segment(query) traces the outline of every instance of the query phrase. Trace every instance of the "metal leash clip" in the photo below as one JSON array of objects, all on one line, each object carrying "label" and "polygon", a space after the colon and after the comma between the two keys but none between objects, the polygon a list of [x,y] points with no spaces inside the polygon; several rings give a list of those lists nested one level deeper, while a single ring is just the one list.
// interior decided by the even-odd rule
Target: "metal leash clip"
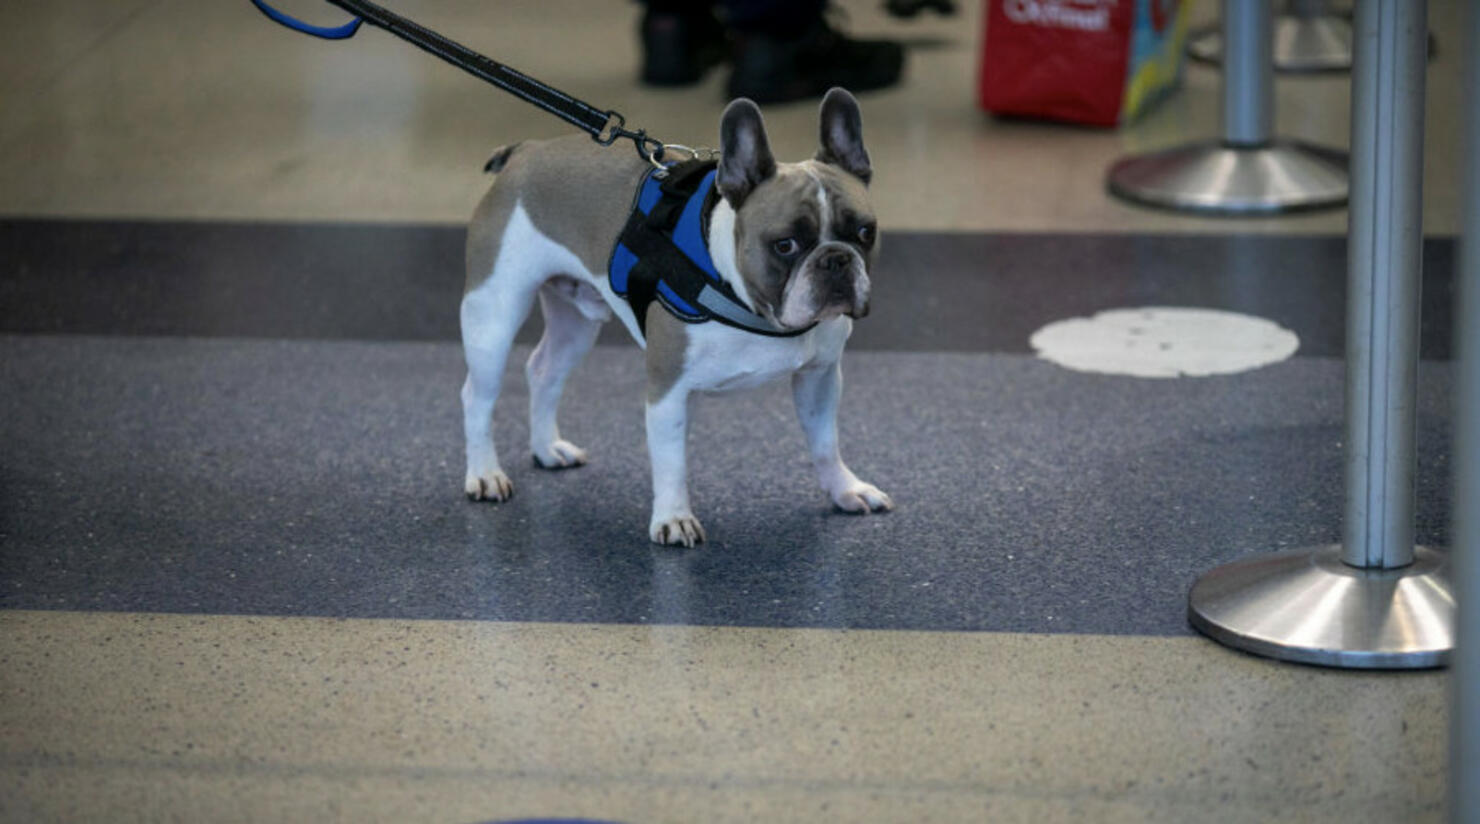
[{"label": "metal leash clip", "polygon": [[702,161],[707,161],[716,159],[720,156],[718,151],[709,147],[692,147],[681,144],[671,143],[665,143],[662,148],[666,151],[672,149],[680,151],[689,155],[690,159]]},{"label": "metal leash clip", "polygon": [[630,130],[625,128],[625,116],[614,110],[607,110],[608,121],[601,131],[592,135],[594,141],[603,146],[609,146],[620,138],[628,138],[633,140],[639,156],[661,170],[662,166],[659,161],[666,145],[661,141],[648,135],[644,129]]},{"label": "metal leash clip", "polygon": [[655,156],[647,158],[656,170],[653,174],[654,178],[662,179],[667,176],[667,167],[660,161],[666,158],[670,149],[687,154],[690,160],[705,161],[715,160],[720,156],[718,151],[708,147],[692,147],[681,144],[671,143],[662,143],[659,151]]}]

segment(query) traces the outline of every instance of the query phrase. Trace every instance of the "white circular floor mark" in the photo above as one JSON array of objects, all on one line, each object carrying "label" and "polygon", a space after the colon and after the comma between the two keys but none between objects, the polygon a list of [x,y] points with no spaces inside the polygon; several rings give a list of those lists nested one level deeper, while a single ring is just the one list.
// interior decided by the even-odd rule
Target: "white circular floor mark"
[{"label": "white circular floor mark", "polygon": [[1289,330],[1262,318],[1218,310],[1163,307],[1106,310],[1088,318],[1073,318],[1048,324],[1033,334],[1029,342],[1040,357],[1073,370],[1150,378],[1220,375],[1244,372],[1288,359],[1299,347],[1298,337]]}]

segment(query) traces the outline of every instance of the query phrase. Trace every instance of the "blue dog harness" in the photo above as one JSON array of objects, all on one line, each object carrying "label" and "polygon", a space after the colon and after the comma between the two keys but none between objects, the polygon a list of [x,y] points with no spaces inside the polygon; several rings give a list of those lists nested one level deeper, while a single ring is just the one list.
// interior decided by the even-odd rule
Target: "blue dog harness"
[{"label": "blue dog harness", "polygon": [[662,171],[650,169],[637,189],[633,210],[612,253],[608,269],[611,290],[629,302],[641,333],[646,337],[646,314],[654,300],[673,316],[687,323],[702,323],[712,320],[758,334],[789,338],[811,329],[785,329],[748,309],[714,267],[706,242],[707,217],[719,195],[714,183],[717,162],[692,160],[665,167]]}]

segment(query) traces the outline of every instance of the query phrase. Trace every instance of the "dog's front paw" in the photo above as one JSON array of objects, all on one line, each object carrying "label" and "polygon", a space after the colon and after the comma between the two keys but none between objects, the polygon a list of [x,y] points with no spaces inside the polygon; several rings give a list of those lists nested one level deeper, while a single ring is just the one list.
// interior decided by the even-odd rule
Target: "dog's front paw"
[{"label": "dog's front paw", "polygon": [[663,520],[654,519],[650,526],[650,537],[653,542],[668,546],[681,546],[692,549],[696,544],[705,542],[705,533],[698,519],[691,515],[680,515]]},{"label": "dog's front paw", "polygon": [[832,494],[833,503],[840,509],[846,512],[861,514],[892,510],[894,505],[890,497],[873,485],[859,481],[855,482]]},{"label": "dog's front paw", "polygon": [[588,455],[586,451],[565,440],[556,440],[543,450],[536,449],[533,453],[533,460],[536,467],[544,469],[555,470],[573,468],[585,465],[588,461]]},{"label": "dog's front paw", "polygon": [[496,470],[481,477],[476,475],[467,475],[465,482],[465,491],[469,499],[475,501],[485,500],[497,503],[508,500],[512,496],[513,486],[509,478],[504,472]]}]

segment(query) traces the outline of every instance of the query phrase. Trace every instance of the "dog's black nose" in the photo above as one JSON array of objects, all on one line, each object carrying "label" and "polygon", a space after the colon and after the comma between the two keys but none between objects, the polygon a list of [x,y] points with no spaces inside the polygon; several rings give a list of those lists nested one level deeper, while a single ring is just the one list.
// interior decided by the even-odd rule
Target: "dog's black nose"
[{"label": "dog's black nose", "polygon": [[837,272],[846,269],[851,262],[852,254],[846,250],[836,250],[826,252],[819,258],[818,265],[822,270],[829,272]]}]

